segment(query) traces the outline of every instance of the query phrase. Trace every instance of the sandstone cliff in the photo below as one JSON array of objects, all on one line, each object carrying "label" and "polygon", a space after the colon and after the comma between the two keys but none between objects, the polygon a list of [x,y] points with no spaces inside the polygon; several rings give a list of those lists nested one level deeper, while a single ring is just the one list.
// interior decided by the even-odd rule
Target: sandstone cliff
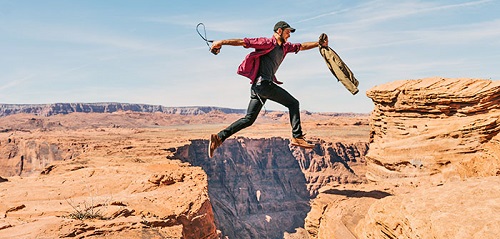
[{"label": "sandstone cliff", "polygon": [[490,80],[429,78],[417,80],[397,81],[374,87],[366,93],[375,104],[370,121],[370,150],[366,156],[367,164],[367,178],[371,182],[360,185],[329,185],[321,189],[319,195],[312,203],[312,209],[306,219],[306,228],[311,238],[346,238],[401,239],[428,238],[439,239],[458,238],[496,239],[500,233],[500,180],[500,137],[498,133],[500,129],[500,82]]},{"label": "sandstone cliff", "polygon": [[216,152],[213,159],[209,159],[206,152],[208,145],[206,140],[193,140],[190,144],[178,149],[174,157],[198,166],[202,167],[208,176],[209,193],[214,210],[218,228],[226,236],[230,238],[282,238],[286,234],[295,232],[299,228],[303,228],[306,215],[311,209],[309,201],[316,196],[318,189],[329,183],[358,183],[363,181],[363,177],[357,176],[353,168],[364,164],[364,156],[368,148],[366,143],[357,143],[351,144],[320,142],[311,151],[289,146],[290,141],[280,138],[255,139],[239,138],[237,139],[228,139]]},{"label": "sandstone cliff", "polygon": [[26,139],[15,137],[10,137],[5,139],[0,139],[0,157],[1,161],[0,166],[0,175],[5,176],[26,176],[43,170],[48,165],[58,161],[69,160],[85,151],[86,144],[80,145],[73,142],[69,142],[65,140],[67,142],[63,142],[56,140],[47,140],[46,138]]},{"label": "sandstone cliff", "polygon": [[356,229],[361,238],[497,238],[500,233],[500,190],[498,186],[500,173],[500,105],[500,81],[473,79],[459,79],[429,78],[420,80],[398,81],[375,87],[368,91],[367,95],[373,100],[375,107],[371,117],[371,138],[370,151],[367,156],[368,164],[367,177],[376,181],[403,186],[410,185],[411,190],[392,197],[387,197],[373,204]]},{"label": "sandstone cliff", "polygon": [[219,238],[216,229],[213,212],[208,193],[207,176],[200,167],[193,167],[178,161],[165,160],[165,156],[173,150],[164,146],[172,145],[171,136],[164,137],[165,132],[132,129],[106,128],[108,129],[62,131],[26,132],[20,131],[0,134],[0,150],[12,153],[10,160],[22,158],[25,166],[12,165],[14,174],[22,176],[5,175],[9,170],[8,165],[2,165],[2,173],[6,180],[0,180],[0,238],[143,238],[147,239],[160,238],[212,239]]},{"label": "sandstone cliff", "polygon": [[368,155],[369,164],[368,175],[375,178],[402,177],[437,174],[444,174],[448,178],[455,174],[462,177],[500,175],[500,157],[497,153],[500,145],[497,135],[500,131],[500,81],[473,79],[457,79],[429,78],[420,80],[398,81],[378,86],[368,90],[367,95],[373,100],[375,107],[371,116],[371,138],[370,151]]},{"label": "sandstone cliff", "polygon": [[463,181],[450,182],[440,186],[424,186],[407,194],[403,194],[392,197],[386,197],[376,202],[370,207],[364,220],[358,225],[357,232],[360,238],[414,239],[413,238],[429,239],[440,238],[438,239],[460,238],[493,239],[498,238],[500,231],[500,177],[494,177],[476,178]]}]

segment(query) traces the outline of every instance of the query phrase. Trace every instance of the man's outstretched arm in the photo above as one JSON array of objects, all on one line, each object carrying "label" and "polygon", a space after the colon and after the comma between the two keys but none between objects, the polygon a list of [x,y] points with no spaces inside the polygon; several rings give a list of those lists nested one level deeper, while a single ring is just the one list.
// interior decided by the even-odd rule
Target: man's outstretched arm
[{"label": "man's outstretched arm", "polygon": [[223,46],[221,45],[241,46],[244,46],[245,44],[244,40],[242,39],[227,39],[225,40],[221,40],[215,41],[212,43],[211,50],[212,51],[215,49],[219,49]]},{"label": "man's outstretched arm", "polygon": [[319,45],[319,43],[317,42],[303,42],[305,43],[301,43],[300,51],[301,49],[301,51],[306,50],[312,49],[318,47]]},{"label": "man's outstretched arm", "polygon": [[321,46],[326,47],[328,47],[328,39],[327,35],[323,33],[320,37],[318,42],[307,42],[301,43],[301,47],[300,50],[307,50]]}]

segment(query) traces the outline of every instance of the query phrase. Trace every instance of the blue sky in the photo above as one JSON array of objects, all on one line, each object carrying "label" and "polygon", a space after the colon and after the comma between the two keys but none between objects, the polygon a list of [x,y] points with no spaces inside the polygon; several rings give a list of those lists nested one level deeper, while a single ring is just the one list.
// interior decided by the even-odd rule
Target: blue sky
[{"label": "blue sky", "polygon": [[[248,106],[250,84],[247,79],[236,74],[236,69],[251,48],[224,46],[218,56],[210,54],[206,45],[196,33],[195,27],[200,22],[206,24],[208,38],[218,39],[271,36],[274,23],[283,19],[297,29],[288,41],[295,42],[315,41],[322,32],[329,34],[330,44],[350,67],[360,83],[360,92],[354,97],[331,75],[317,49],[287,55],[277,74],[278,79],[286,83],[282,86],[300,101],[302,110],[321,112],[345,112],[368,113],[374,106],[365,93],[371,87],[396,80],[432,77],[500,79],[500,0],[467,0],[426,1],[422,0],[326,1],[314,0],[260,1],[195,1],[59,0],[0,0],[0,103],[114,102],[155,104],[167,106],[215,106],[244,109]],[[268,109],[285,110],[283,106],[273,103],[266,103]]]}]

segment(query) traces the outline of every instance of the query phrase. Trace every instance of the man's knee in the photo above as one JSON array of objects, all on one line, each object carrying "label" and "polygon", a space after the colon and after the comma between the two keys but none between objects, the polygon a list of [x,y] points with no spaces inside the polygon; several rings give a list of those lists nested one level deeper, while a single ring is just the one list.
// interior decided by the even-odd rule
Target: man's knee
[{"label": "man's knee", "polygon": [[243,121],[243,123],[245,127],[251,126],[256,120],[257,117],[251,115],[247,115],[242,119]]},{"label": "man's knee", "polygon": [[294,98],[289,102],[288,107],[288,108],[292,109],[295,108],[299,108],[299,101],[296,99]]}]

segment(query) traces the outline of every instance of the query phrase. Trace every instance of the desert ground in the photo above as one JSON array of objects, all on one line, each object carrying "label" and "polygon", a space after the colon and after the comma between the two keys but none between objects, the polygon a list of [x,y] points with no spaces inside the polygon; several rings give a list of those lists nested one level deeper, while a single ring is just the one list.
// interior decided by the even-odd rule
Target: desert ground
[{"label": "desert ground", "polygon": [[[46,117],[27,114],[18,114],[0,118],[0,143],[3,163],[1,177],[4,182],[0,183],[0,213],[0,238],[63,238],[68,237],[143,238],[196,238],[185,233],[191,229],[179,219],[179,215],[189,215],[198,212],[207,198],[207,176],[204,171],[185,162],[172,158],[177,148],[189,144],[193,140],[206,140],[211,133],[215,133],[243,115],[237,114],[226,114],[217,111],[202,115],[178,115],[155,113],[117,112],[108,114],[96,113],[76,113]],[[319,139],[331,142],[341,141],[346,143],[367,142],[369,137],[368,114],[342,114],[302,112],[303,127],[312,142]],[[277,137],[288,139],[291,133],[287,112],[268,112],[259,116],[254,125],[236,134],[233,138],[243,137],[259,139]],[[159,187],[162,175],[166,175],[172,179],[168,187]],[[76,218],[77,214],[97,214],[96,218]],[[200,204],[193,209],[193,202]],[[166,223],[169,217],[176,219]]]}]

